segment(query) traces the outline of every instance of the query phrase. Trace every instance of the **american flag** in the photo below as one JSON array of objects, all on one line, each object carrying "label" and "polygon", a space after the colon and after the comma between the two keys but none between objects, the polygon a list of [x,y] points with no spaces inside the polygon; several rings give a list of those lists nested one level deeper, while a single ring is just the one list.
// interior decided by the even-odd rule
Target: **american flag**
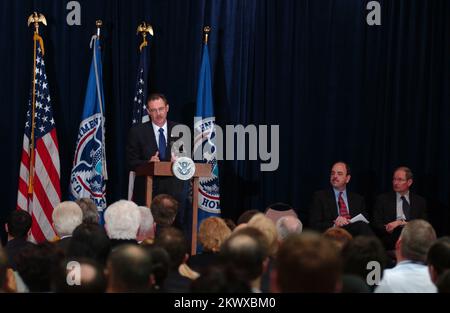
[{"label": "american flag", "polygon": [[28,211],[32,215],[31,241],[40,242],[53,239],[55,235],[52,225],[52,215],[54,207],[61,202],[60,177],[60,165],[58,144],[55,125],[52,110],[47,77],[45,71],[44,54],[42,38],[35,33],[34,40],[35,55],[33,81],[29,100],[26,120],[20,169],[17,209]]},{"label": "american flag", "polygon": [[[146,109],[147,88],[148,66],[148,53],[147,44],[144,44],[140,52],[140,58],[136,81],[135,94],[133,101],[132,121],[132,125],[142,123],[148,122],[150,120]],[[130,170],[129,174],[128,193],[128,200],[133,200],[133,193],[135,177],[135,172]]]},{"label": "american flag", "polygon": [[133,101],[133,115],[132,124],[140,123],[144,123],[150,120],[146,108],[147,87],[148,63],[147,52],[148,54],[147,46],[143,46],[140,55],[140,59],[136,83],[135,94]]}]

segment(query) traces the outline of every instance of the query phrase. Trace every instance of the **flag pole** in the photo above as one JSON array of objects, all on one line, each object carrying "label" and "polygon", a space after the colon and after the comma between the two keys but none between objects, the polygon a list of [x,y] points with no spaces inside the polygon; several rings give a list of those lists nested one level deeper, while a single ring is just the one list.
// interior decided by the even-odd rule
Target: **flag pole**
[{"label": "flag pole", "polygon": [[211,30],[210,26],[206,26],[205,28],[204,26],[204,43],[207,44],[208,44],[209,34]]},{"label": "flag pole", "polygon": [[42,51],[42,55],[44,55],[44,49],[42,37],[39,36],[39,23],[42,23],[43,25],[47,25],[47,23],[44,15],[35,12],[28,17],[28,26],[33,23],[35,28],[33,39],[34,46],[33,53],[33,70],[32,93],[32,101],[31,105],[32,109],[31,116],[31,139],[29,147],[30,163],[30,168],[28,186],[28,193],[29,195],[33,194],[33,189],[35,157],[35,101],[36,101],[35,97],[36,89],[35,85],[36,77],[36,49],[37,41],[39,41]]},{"label": "flag pole", "polygon": [[154,36],[154,34],[152,26],[144,21],[137,27],[137,34],[141,34],[142,36],[142,40],[143,40],[139,47],[139,51],[141,52],[144,47],[148,45],[146,38],[148,32],[151,36]]}]

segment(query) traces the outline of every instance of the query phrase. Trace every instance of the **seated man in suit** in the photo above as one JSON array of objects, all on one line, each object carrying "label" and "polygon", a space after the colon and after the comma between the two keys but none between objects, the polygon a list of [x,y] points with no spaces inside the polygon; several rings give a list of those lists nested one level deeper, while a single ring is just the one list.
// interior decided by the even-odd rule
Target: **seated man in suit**
[{"label": "seated man in suit", "polygon": [[342,227],[354,236],[361,235],[374,235],[369,225],[361,221],[351,223],[350,219],[361,213],[367,220],[368,216],[365,209],[364,198],[356,193],[347,192],[346,187],[351,178],[349,165],[343,162],[338,162],[333,165],[330,176],[330,182],[333,188],[317,191],[314,195],[312,205],[310,209],[310,227],[321,232],[331,227]]},{"label": "seated man in suit", "polygon": [[[173,159],[171,154],[172,144],[179,138],[174,138],[171,134],[173,128],[177,123],[167,120],[167,116],[169,109],[169,104],[165,96],[161,94],[152,94],[148,96],[147,105],[147,110],[151,121],[145,123],[134,125],[129,132],[126,152],[128,169],[132,171],[144,164],[150,162],[170,161]],[[184,207],[185,200],[187,197],[187,192],[188,184],[174,177],[158,177],[154,182],[153,196],[160,194],[168,194],[174,197],[180,203],[180,208],[176,223],[177,227],[181,227],[185,224]],[[137,177],[135,181],[133,196],[133,201],[139,205],[145,205],[145,177]],[[186,217],[186,223],[190,222]]]},{"label": "seated man in suit", "polygon": [[375,202],[374,209],[373,223],[376,233],[381,238],[387,250],[393,250],[403,227],[409,221],[415,219],[422,219],[426,220],[426,203],[425,199],[413,193],[409,190],[413,182],[413,172],[407,167],[402,166],[395,169],[392,183],[393,187],[393,191],[378,196]]}]

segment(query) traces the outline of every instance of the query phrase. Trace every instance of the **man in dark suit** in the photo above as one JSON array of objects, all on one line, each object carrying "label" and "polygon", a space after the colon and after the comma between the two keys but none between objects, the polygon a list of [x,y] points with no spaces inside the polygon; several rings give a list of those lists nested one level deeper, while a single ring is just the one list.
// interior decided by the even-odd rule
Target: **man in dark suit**
[{"label": "man in dark suit", "polygon": [[373,225],[377,234],[383,242],[387,250],[393,250],[403,227],[409,221],[415,219],[427,219],[426,210],[426,200],[422,197],[414,194],[409,190],[413,182],[413,172],[407,167],[402,166],[395,170],[392,183],[393,185],[393,191],[379,195],[375,201],[373,221]]},{"label": "man in dark suit", "polygon": [[16,260],[19,256],[21,251],[30,246],[35,245],[27,240],[32,224],[32,219],[31,215],[27,212],[22,210],[13,210],[9,216],[5,229],[8,235],[8,242],[6,245],[5,249],[7,253],[9,266],[14,270],[16,270]]},{"label": "man in dark suit", "polygon": [[[126,150],[128,170],[133,171],[139,166],[149,162],[171,161],[173,159],[171,152],[172,145],[178,138],[171,136],[172,129],[177,123],[167,120],[167,116],[169,109],[169,104],[165,96],[161,94],[152,94],[148,97],[147,104],[147,110],[150,118],[149,122],[138,124],[132,127],[129,133]],[[184,207],[184,203],[186,198],[187,186],[184,181],[179,180],[174,177],[158,177],[154,181],[153,197],[159,194],[168,194],[173,196],[180,204],[180,208]],[[133,194],[133,201],[139,205],[145,205],[145,177],[136,177]],[[180,209],[176,224],[180,226],[184,225],[184,210]]]},{"label": "man in dark suit", "polygon": [[369,225],[362,221],[352,222],[349,220],[361,213],[367,220],[368,216],[365,209],[364,198],[356,193],[347,192],[346,187],[351,178],[349,165],[343,162],[338,162],[333,165],[330,176],[330,181],[332,188],[315,192],[313,198],[312,205],[310,209],[310,227],[318,231],[322,232],[331,227],[341,227],[350,232],[353,236],[360,235],[374,235]]}]

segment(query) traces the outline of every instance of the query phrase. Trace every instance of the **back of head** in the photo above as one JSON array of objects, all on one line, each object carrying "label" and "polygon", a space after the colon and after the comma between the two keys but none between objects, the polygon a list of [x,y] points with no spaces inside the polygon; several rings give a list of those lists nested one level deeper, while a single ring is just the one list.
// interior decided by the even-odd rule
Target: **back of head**
[{"label": "back of head", "polygon": [[99,216],[97,207],[92,199],[88,198],[81,198],[75,201],[78,204],[82,211],[83,217],[83,222],[86,223],[98,223],[99,221]]},{"label": "back of head", "polygon": [[152,263],[152,272],[155,280],[154,285],[154,290],[163,290],[164,282],[168,275],[170,264],[170,257],[167,251],[161,247],[158,247],[154,245],[148,246],[147,245],[142,247],[150,254]]},{"label": "back of head", "polygon": [[67,257],[85,258],[89,258],[97,262],[102,265],[105,265],[109,253],[111,249],[111,243],[103,227],[97,224],[91,223],[83,223],[74,230],[73,235],[69,243],[67,251]]},{"label": "back of head", "polygon": [[181,230],[177,229],[173,227],[169,227],[163,229],[159,235],[155,239],[155,245],[164,249],[167,251],[170,257],[171,268],[175,269],[184,262],[186,254],[188,253],[188,248],[186,240]]},{"label": "back of head", "polygon": [[278,246],[278,237],[276,228],[274,223],[262,213],[257,213],[259,214],[254,215],[247,224],[247,226],[252,227],[258,229],[265,235],[269,248],[269,255],[274,256],[277,250]]},{"label": "back of head", "polygon": [[200,225],[199,229],[198,238],[200,243],[203,247],[205,251],[218,252],[223,242],[231,235],[231,231],[226,224],[224,220],[218,217],[210,217],[203,220]]},{"label": "back of head", "polygon": [[140,214],[140,223],[137,238],[138,241],[142,241],[149,238],[153,237],[153,230],[154,232],[153,225],[154,221],[153,216],[150,209],[144,206],[140,206],[138,207]]},{"label": "back of head", "polygon": [[426,220],[416,219],[418,220],[413,220],[407,223],[404,227],[399,238],[400,246],[400,253],[403,258],[408,260],[425,263],[427,255],[429,249],[436,239],[436,234],[434,229]]},{"label": "back of head", "polygon": [[26,239],[32,224],[32,219],[31,215],[27,212],[22,210],[15,210],[10,213],[7,223],[8,227],[8,234],[12,237],[17,238]]},{"label": "back of head", "polygon": [[233,270],[233,267],[216,265],[214,266],[210,266],[205,269],[201,276],[192,282],[191,286],[190,291],[194,293],[250,293],[251,291],[248,282],[242,279],[237,272]]},{"label": "back of head", "polygon": [[251,209],[253,210],[248,210],[243,212],[239,217],[237,221],[237,225],[249,223],[247,222],[256,214],[260,213],[260,211],[255,209]]},{"label": "back of head", "polygon": [[114,239],[135,240],[137,235],[138,230],[140,223],[140,213],[138,207],[134,202],[125,200],[119,200],[109,206],[106,210],[104,214],[105,224],[105,228],[110,239]]},{"label": "back of head", "polygon": [[146,252],[143,248],[135,245],[123,244],[112,251],[108,259],[107,265],[108,285],[108,291],[113,292],[143,292],[150,291],[151,287],[152,264],[150,254]]},{"label": "back of head", "polygon": [[31,292],[46,292],[50,291],[50,288],[53,278],[61,263],[63,256],[56,247],[54,243],[45,242],[38,245],[31,245],[26,247],[21,251],[18,259],[17,260],[17,270],[24,282]]},{"label": "back of head", "polygon": [[[57,275],[55,277],[52,289],[57,293],[103,293],[106,291],[107,283],[103,267],[93,260],[86,258],[72,258],[62,263]],[[74,284],[68,284],[67,281],[69,278],[74,280]]]},{"label": "back of head", "polygon": [[363,236],[357,236],[343,247],[342,253],[344,265],[344,273],[358,276],[365,281],[371,269],[367,269],[368,262],[375,261],[381,266],[381,271],[386,267],[387,261],[387,256],[382,243],[377,237]]},{"label": "back of head", "polygon": [[296,218],[298,217],[298,216],[294,209],[290,205],[283,203],[279,202],[281,203],[276,203],[272,204],[266,208],[265,212],[265,216],[272,220],[275,225],[281,217],[288,216],[292,216]]},{"label": "back of head", "polygon": [[281,245],[277,255],[277,279],[276,284],[278,289],[282,292],[333,292],[337,291],[341,281],[341,261],[338,248],[329,240],[315,233],[303,233],[299,235],[293,235],[287,238]]},{"label": "back of head", "polygon": [[220,250],[220,260],[223,265],[233,268],[237,271],[239,277],[248,282],[250,282],[261,276],[263,272],[263,262],[268,256],[268,246],[264,235],[260,230],[250,227],[246,227],[235,232],[225,241]]},{"label": "back of head", "polygon": [[71,235],[73,231],[76,227],[82,223],[83,218],[81,208],[73,201],[64,201],[57,205],[54,210],[52,216],[54,227],[56,232],[59,237],[67,236]]},{"label": "back of head", "polygon": [[323,233],[323,237],[327,238],[337,245],[337,247],[341,249],[350,242],[353,238],[353,236],[346,230],[340,227],[332,227],[328,229]]},{"label": "back of head", "polygon": [[165,194],[160,194],[153,198],[151,206],[151,212],[153,216],[155,223],[162,226],[168,226],[172,225],[175,220],[178,210],[178,203],[176,199],[169,195]]},{"label": "back of head", "polygon": [[447,270],[450,270],[450,237],[446,236],[436,240],[429,249],[427,257],[427,261],[428,265],[431,265],[438,276],[443,275],[441,274]]},{"label": "back of head", "polygon": [[443,273],[440,276],[436,283],[437,288],[439,293],[450,293],[450,270],[448,270]]},{"label": "back of head", "polygon": [[276,228],[278,236],[278,241],[282,241],[286,239],[288,235],[293,234],[299,234],[302,232],[303,226],[301,222],[298,218],[291,216],[284,216],[280,218],[279,218],[276,223]]}]

